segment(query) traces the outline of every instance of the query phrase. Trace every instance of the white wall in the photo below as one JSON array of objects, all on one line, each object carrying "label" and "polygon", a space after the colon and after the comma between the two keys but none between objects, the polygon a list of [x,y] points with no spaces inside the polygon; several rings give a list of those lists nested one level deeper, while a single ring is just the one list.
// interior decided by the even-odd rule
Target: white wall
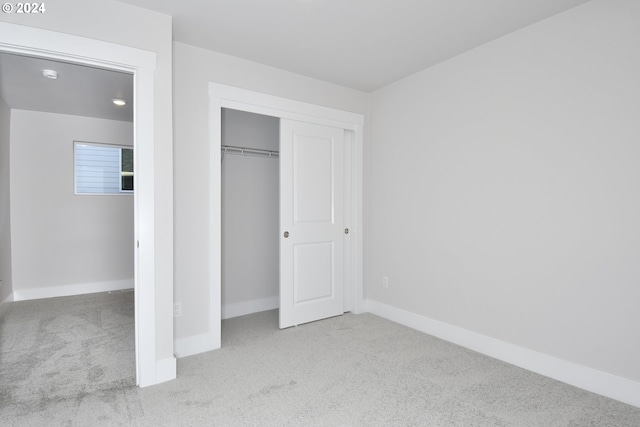
[{"label": "white wall", "polygon": [[[640,383],[640,341],[638,337],[640,289],[640,167],[640,102],[640,2],[633,0],[596,0],[514,33],[372,93],[369,210],[368,298],[379,302],[589,368]],[[387,290],[380,285],[384,274],[391,279]]]},{"label": "white wall", "polygon": [[368,98],[367,94],[226,55],[174,42],[174,118],[175,215],[175,300],[182,302],[183,316],[175,319],[176,336],[178,340],[209,333],[209,244],[209,122],[208,111],[209,105],[208,82],[215,82],[315,104],[365,114],[368,108]]},{"label": "white wall", "polygon": [[[223,317],[227,318],[277,307],[279,292],[279,159],[226,154],[222,161],[222,297]],[[279,151],[279,118],[226,109],[222,112],[222,144],[236,146]]]},{"label": "white wall", "polygon": [[134,272],[134,212],[133,195],[74,195],[74,141],[79,141],[133,146],[133,123],[127,122],[12,109],[11,120],[11,221],[13,288],[17,300],[21,294],[28,299],[56,295],[59,288],[74,289],[76,293],[93,292],[111,287],[133,286]]},{"label": "white wall", "polygon": [[[10,129],[11,111],[8,106],[2,98],[0,98],[0,282],[0,306],[11,296],[13,291],[12,282],[11,257],[10,189],[9,185],[10,181]],[[2,312],[2,307],[0,307],[0,315]]]},{"label": "white wall", "polygon": [[82,0],[56,0],[55,4],[47,5],[47,13],[36,15],[0,14],[0,20],[13,23],[76,35],[142,49],[156,53],[154,128],[155,136],[154,158],[155,170],[154,228],[155,244],[156,322],[156,357],[159,361],[173,358],[173,212],[172,91],[172,24],[170,16],[131,6],[111,0],[88,1]]}]

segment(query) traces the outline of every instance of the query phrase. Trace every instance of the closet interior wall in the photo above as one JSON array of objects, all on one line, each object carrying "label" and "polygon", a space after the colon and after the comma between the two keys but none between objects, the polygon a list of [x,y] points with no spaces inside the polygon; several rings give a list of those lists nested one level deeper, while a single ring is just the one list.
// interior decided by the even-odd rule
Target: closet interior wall
[{"label": "closet interior wall", "polygon": [[[248,156],[226,153],[222,158],[222,318],[228,318],[279,307],[279,160],[275,158]],[[229,109],[222,109],[222,145],[273,151],[279,151],[280,122],[278,118]]]}]

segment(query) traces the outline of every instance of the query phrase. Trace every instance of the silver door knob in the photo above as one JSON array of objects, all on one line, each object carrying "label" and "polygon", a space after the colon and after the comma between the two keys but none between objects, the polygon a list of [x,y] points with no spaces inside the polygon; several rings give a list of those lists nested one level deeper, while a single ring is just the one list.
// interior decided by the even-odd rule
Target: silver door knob
[{"label": "silver door knob", "polygon": [[345,234],[349,234],[349,229],[347,228],[345,228],[344,232]]},{"label": "silver door knob", "polygon": [[287,231],[286,230],[283,234],[284,238],[288,238],[289,236],[289,232]]}]

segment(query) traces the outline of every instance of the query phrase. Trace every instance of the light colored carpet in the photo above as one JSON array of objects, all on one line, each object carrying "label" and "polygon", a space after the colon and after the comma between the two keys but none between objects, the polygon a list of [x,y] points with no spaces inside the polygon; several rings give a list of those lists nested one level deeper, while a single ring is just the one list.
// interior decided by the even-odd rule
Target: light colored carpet
[{"label": "light colored carpet", "polygon": [[[127,384],[127,376],[121,375],[120,379],[106,373],[121,372],[123,362],[106,357],[101,368],[104,381],[95,382],[91,374],[84,373],[85,379],[72,387],[79,387],[75,395],[62,378],[73,375],[63,368],[69,365],[58,360],[78,357],[94,368],[97,366],[88,354],[86,347],[126,348],[115,345],[106,332],[103,344],[77,345],[80,356],[71,351],[61,353],[54,344],[35,357],[38,362],[5,364],[7,353],[20,352],[20,339],[7,338],[0,361],[3,385],[0,425],[133,425],[133,426],[640,426],[640,409],[590,393],[475,353],[369,314],[343,316],[280,331],[277,327],[277,310],[223,321],[223,349],[178,360],[178,379],[145,390]],[[69,336],[88,332],[70,319]],[[25,378],[15,388],[5,387],[5,378]],[[113,379],[112,388],[95,387]],[[61,369],[47,369],[47,365],[61,363]],[[4,336],[6,321],[1,321],[0,330]],[[35,360],[26,353],[21,354],[24,360]],[[112,362],[121,367],[115,369],[106,364]],[[96,313],[89,316],[96,325]]]},{"label": "light colored carpet", "polygon": [[19,302],[13,303],[0,320],[0,395],[1,403],[0,420],[18,418],[31,414],[35,409],[46,408],[54,402],[63,402],[103,390],[119,389],[135,385],[135,348],[132,292],[120,292]]}]

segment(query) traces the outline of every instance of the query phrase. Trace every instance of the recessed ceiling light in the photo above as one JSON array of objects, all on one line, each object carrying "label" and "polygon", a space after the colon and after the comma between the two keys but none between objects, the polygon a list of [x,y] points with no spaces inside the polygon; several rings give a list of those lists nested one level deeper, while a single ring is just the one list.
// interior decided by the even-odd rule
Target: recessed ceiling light
[{"label": "recessed ceiling light", "polygon": [[54,70],[48,69],[43,69],[42,71],[42,75],[47,78],[52,79],[57,79],[58,77],[58,72]]},{"label": "recessed ceiling light", "polygon": [[126,105],[126,101],[122,99],[113,99],[112,102],[117,106],[122,106]]}]

